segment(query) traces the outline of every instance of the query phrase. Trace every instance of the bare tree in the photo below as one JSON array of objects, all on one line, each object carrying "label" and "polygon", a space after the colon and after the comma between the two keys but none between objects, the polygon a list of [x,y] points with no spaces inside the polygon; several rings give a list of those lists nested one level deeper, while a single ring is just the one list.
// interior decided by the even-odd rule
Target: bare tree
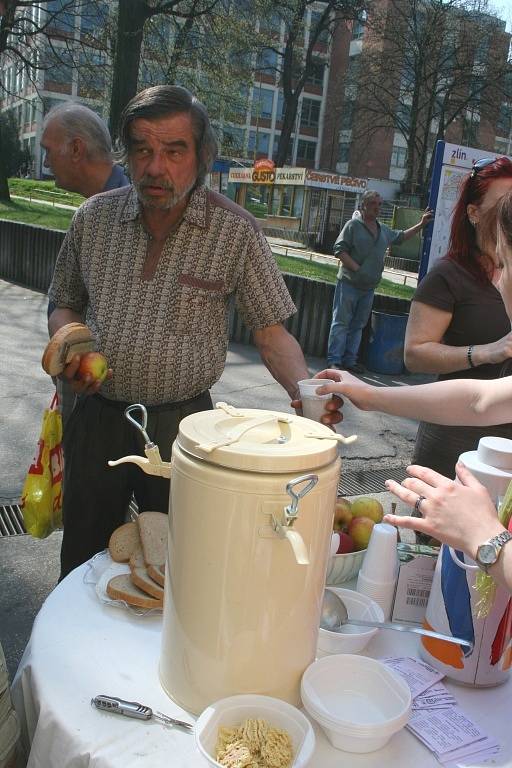
[{"label": "bare tree", "polygon": [[[327,63],[327,56],[334,30],[348,20],[356,19],[366,8],[368,3],[363,0],[328,0],[321,2],[314,0],[276,0],[267,11],[284,24],[284,38],[283,42],[276,38],[267,49],[276,56],[275,73],[283,91],[283,108],[282,125],[276,157],[277,166],[284,165],[290,150],[291,139],[296,122],[300,97],[308,80],[319,62]],[[262,71],[270,72],[268,66],[262,66]]]},{"label": "bare tree", "polygon": [[380,13],[377,9],[370,18],[357,81],[357,93],[352,140],[362,148],[380,131],[401,133],[405,141],[407,152],[406,169],[403,190],[408,193],[426,194],[435,141],[444,138],[448,131],[462,142],[478,146],[485,126],[491,127],[496,121],[500,103],[506,99],[506,75],[510,68],[508,56],[508,37],[504,31],[504,24],[487,12],[487,2],[472,0],[389,0]]}]

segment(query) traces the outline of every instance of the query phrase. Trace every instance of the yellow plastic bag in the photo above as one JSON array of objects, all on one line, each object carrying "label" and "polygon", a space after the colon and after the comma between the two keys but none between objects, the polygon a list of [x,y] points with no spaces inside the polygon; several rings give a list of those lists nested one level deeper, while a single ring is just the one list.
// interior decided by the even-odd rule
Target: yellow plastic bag
[{"label": "yellow plastic bag", "polygon": [[44,412],[40,437],[38,443],[37,453],[28,471],[24,484],[22,493],[21,506],[26,531],[34,537],[45,538],[53,531],[62,525],[62,490],[63,468],[62,437],[62,420],[56,394],[49,407]]}]

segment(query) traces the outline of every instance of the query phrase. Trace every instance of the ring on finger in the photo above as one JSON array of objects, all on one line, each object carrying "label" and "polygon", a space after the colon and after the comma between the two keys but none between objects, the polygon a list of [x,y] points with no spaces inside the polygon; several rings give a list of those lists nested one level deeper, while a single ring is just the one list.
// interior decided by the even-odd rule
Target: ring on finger
[{"label": "ring on finger", "polygon": [[414,505],[414,508],[416,512],[420,515],[422,515],[421,510],[421,504],[426,498],[425,496],[419,495]]}]

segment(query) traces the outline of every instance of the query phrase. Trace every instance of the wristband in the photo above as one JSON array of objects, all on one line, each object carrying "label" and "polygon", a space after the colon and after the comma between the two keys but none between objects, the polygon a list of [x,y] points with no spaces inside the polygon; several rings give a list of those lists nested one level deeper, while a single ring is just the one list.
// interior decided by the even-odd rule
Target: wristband
[{"label": "wristband", "polygon": [[473,364],[472,355],[474,346],[470,345],[467,350],[467,357],[470,368],[474,368],[476,367],[474,363]]}]

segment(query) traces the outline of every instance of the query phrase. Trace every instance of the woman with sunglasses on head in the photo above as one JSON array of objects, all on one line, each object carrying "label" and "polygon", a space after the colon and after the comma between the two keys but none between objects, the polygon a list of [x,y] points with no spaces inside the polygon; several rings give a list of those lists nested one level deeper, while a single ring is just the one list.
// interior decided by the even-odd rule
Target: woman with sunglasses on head
[{"label": "woman with sunglasses on head", "polygon": [[[448,252],[431,269],[419,284],[412,303],[406,333],[404,355],[408,371],[438,374],[438,380],[469,378],[494,379],[504,374],[512,357],[512,339],[511,326],[501,297],[494,284],[496,277],[495,260],[495,207],[498,201],[512,186],[512,162],[506,157],[478,161],[462,182],[452,218]],[[487,433],[486,428],[438,425],[425,421],[419,425],[412,463],[424,465],[452,478],[456,459],[462,452],[474,449],[480,437]],[[493,434],[512,439],[512,424],[506,423],[494,428]]]}]

